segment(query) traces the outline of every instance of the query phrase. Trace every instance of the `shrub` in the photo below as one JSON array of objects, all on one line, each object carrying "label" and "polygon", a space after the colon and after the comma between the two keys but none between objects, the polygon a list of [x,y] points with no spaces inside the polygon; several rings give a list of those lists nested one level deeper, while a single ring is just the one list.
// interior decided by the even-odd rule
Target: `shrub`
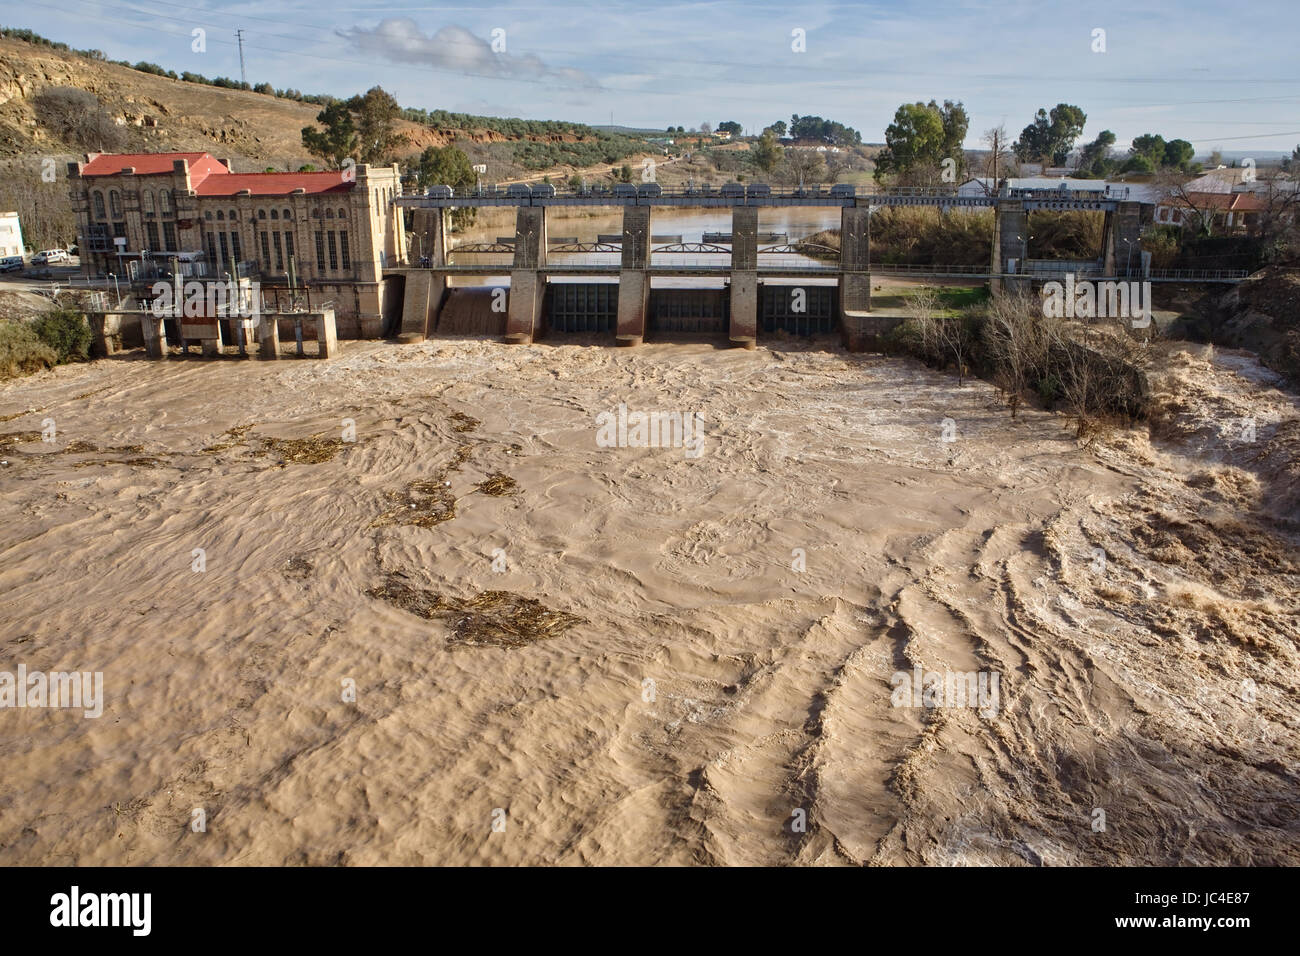
[{"label": "shrub", "polygon": [[12,320],[0,320],[0,378],[7,378],[34,373],[57,363],[57,356],[54,350],[41,339],[29,324]]},{"label": "shrub", "polygon": [[39,339],[52,349],[59,364],[74,361],[86,361],[89,357],[92,333],[84,315],[73,309],[52,309],[33,323],[32,328]]}]

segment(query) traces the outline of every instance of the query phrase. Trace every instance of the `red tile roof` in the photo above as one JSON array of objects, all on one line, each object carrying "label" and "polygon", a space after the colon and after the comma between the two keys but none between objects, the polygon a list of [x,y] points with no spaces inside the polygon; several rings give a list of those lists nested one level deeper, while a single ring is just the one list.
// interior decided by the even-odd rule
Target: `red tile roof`
[{"label": "red tile roof", "polygon": [[300,173],[256,173],[215,175],[207,177],[194,188],[199,196],[233,196],[246,188],[253,195],[287,195],[300,188],[311,194],[348,192],[356,183],[344,180],[342,171]]},{"label": "red tile roof", "polygon": [[152,175],[172,173],[175,160],[188,159],[192,186],[198,196],[233,196],[248,189],[252,195],[269,196],[286,196],[301,188],[308,194],[345,193],[353,189],[354,182],[344,180],[342,171],[299,173],[233,173],[221,162],[206,152],[176,153],[106,154],[95,156],[82,170],[82,176],[118,175],[126,168],[134,168],[136,175]]},{"label": "red tile roof", "polygon": [[1253,194],[1241,192],[1228,194],[1220,193],[1197,192],[1188,194],[1186,198],[1178,196],[1168,198],[1161,204],[1176,208],[1193,208],[1203,210],[1223,210],[1248,212],[1265,210],[1268,203]]},{"label": "red tile roof", "polygon": [[136,175],[151,175],[172,173],[175,160],[183,159],[188,160],[193,178],[202,178],[212,173],[228,172],[227,167],[207,152],[177,152],[168,153],[104,154],[96,156],[82,170],[82,176],[109,175],[120,174],[124,168],[134,167]]}]

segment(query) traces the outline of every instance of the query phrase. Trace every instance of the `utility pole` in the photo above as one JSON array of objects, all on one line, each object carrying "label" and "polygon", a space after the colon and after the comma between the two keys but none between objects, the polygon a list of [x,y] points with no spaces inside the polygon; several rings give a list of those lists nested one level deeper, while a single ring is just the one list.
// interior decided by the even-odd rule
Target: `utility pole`
[{"label": "utility pole", "polygon": [[239,50],[241,69],[241,83],[246,85],[246,78],[242,38],[242,29],[238,29],[236,33]]}]

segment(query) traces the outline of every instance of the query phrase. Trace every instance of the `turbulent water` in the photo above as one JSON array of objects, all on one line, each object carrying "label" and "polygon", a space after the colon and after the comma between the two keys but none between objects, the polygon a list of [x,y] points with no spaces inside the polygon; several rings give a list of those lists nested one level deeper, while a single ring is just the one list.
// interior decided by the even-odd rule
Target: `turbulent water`
[{"label": "turbulent water", "polygon": [[[1248,357],[1168,350],[1155,384],[1166,409],[1152,426],[1079,446],[1062,417],[1030,409],[1013,422],[994,389],[894,360],[779,340],[754,352],[678,342],[623,351],[584,343],[511,348],[471,339],[408,346],[349,342],[332,362],[112,361],[56,370],[0,388],[0,578],[5,626],[0,671],[102,671],[104,716],[66,709],[0,709],[0,863],[303,863],[1046,864],[1297,863],[1297,647],[1297,406]],[[627,411],[697,413],[704,429],[698,457],[679,447],[605,447],[596,416]],[[982,709],[898,693],[915,674],[996,676],[996,696]],[[485,609],[528,601],[550,631],[508,620],[509,641],[482,640]]]}]

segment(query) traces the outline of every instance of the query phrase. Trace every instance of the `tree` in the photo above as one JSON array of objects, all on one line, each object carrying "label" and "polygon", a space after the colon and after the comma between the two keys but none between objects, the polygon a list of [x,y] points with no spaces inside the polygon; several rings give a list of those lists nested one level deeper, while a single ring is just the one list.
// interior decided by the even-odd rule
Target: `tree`
[{"label": "tree", "polygon": [[779,144],[774,130],[768,128],[762,134],[752,153],[752,157],[756,165],[766,173],[771,173],[782,161],[784,150]]},{"label": "tree", "polygon": [[1193,159],[1195,152],[1193,145],[1188,141],[1181,139],[1175,139],[1167,142],[1164,149],[1163,166],[1182,170],[1187,168]]},{"label": "tree", "polygon": [[1060,103],[1049,112],[1039,109],[1032,123],[1025,127],[1013,148],[1020,161],[1039,160],[1044,166],[1064,164],[1075,141],[1081,133],[1086,121],[1086,114],[1076,106]]},{"label": "tree", "polygon": [[876,179],[887,173],[905,175],[919,166],[937,166],[942,157],[945,140],[943,117],[937,108],[917,102],[900,106],[885,134],[886,146],[876,158]]},{"label": "tree", "polygon": [[460,149],[451,145],[441,147],[428,147],[422,153],[416,165],[416,182],[422,190],[435,185],[448,185],[454,188],[475,185],[476,179],[469,157]]},{"label": "tree", "polygon": [[742,126],[738,122],[732,121],[725,121],[718,124],[717,131],[720,133],[729,133],[735,136],[740,135],[743,130]]},{"label": "tree", "polygon": [[1103,176],[1108,172],[1110,164],[1109,153],[1116,140],[1115,134],[1109,130],[1102,130],[1093,141],[1084,146],[1081,150],[1076,168],[1087,171],[1095,175]]},{"label": "tree", "polygon": [[787,130],[787,126],[785,122],[780,119],[769,126],[767,129],[773,131],[778,138],[782,138],[786,136]]},{"label": "tree", "polygon": [[801,149],[791,149],[785,152],[785,164],[788,177],[792,183],[796,183],[802,186],[808,183],[814,183],[821,182],[825,175],[826,170],[824,160],[819,152],[813,149],[805,148]]},{"label": "tree", "polygon": [[317,115],[316,122],[325,128],[319,131],[312,127],[304,127],[301,132],[303,146],[313,155],[319,157],[332,167],[341,166],[344,160],[356,154],[359,141],[352,115],[345,103],[340,100],[329,104]]},{"label": "tree", "polygon": [[1012,173],[1015,166],[1015,157],[1009,147],[1009,138],[1004,125],[1000,125],[986,130],[980,140],[987,148],[984,164],[984,175],[994,180],[993,187],[995,191],[999,181]]},{"label": "tree", "polygon": [[956,164],[955,172],[960,179],[964,174],[966,165],[965,154],[963,146],[969,125],[969,117],[961,102],[954,103],[946,99],[941,107],[932,99],[927,106],[940,114],[943,131],[943,139],[940,162],[944,159],[952,159]]},{"label": "tree", "polygon": [[74,87],[54,87],[43,90],[33,98],[33,107],[37,119],[46,130],[63,143],[90,152],[120,151],[126,144],[125,130],[118,126],[94,94]]},{"label": "tree", "polygon": [[712,128],[710,123],[706,121],[700,124],[699,129],[704,136],[709,136],[712,132]]},{"label": "tree", "polygon": [[401,110],[396,100],[379,86],[371,88],[363,97],[354,97],[349,103],[349,108],[358,115],[357,127],[360,162],[379,163],[385,160],[395,148],[405,141],[405,137],[396,132],[396,121],[400,118]]},{"label": "tree", "polygon": [[1144,134],[1134,138],[1131,144],[1130,153],[1133,157],[1141,157],[1146,159],[1153,169],[1164,165],[1166,143],[1162,136],[1155,134]]}]

